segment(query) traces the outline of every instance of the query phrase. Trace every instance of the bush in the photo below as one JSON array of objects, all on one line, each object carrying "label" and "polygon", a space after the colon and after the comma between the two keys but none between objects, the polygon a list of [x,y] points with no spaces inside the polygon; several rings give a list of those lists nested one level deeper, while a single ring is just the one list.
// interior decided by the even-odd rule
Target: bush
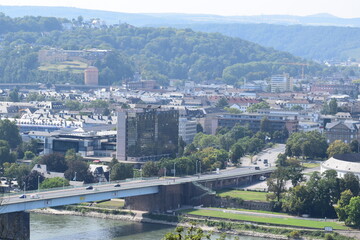
[{"label": "bush", "polygon": [[289,233],[288,236],[289,238],[294,239],[299,239],[300,237],[300,232],[298,231],[293,231]]},{"label": "bush", "polygon": [[333,235],[328,233],[329,234],[326,234],[324,239],[327,240],[335,240],[334,236]]}]

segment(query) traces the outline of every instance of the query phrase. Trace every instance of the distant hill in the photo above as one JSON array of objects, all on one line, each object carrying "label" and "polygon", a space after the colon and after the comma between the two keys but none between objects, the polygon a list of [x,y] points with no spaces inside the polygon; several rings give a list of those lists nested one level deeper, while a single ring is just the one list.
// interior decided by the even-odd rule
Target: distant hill
[{"label": "distant hill", "polygon": [[158,14],[154,13],[138,14],[91,10],[67,7],[32,7],[0,6],[0,11],[12,17],[21,17],[27,15],[33,15],[48,16],[71,19],[75,19],[80,15],[86,20],[94,18],[99,18],[103,20],[108,24],[128,23],[135,26],[152,26],[156,27],[167,26],[178,28],[190,28],[198,31],[209,32],[218,32],[228,36],[240,38],[282,51],[286,51],[296,56],[312,60],[327,60],[331,59],[344,60],[351,58],[360,59],[360,22],[360,18],[346,19],[336,17],[325,13],[308,16],[268,15],[254,16],[229,16],[225,17],[216,15],[169,13]]},{"label": "distant hill", "polygon": [[[218,33],[208,33],[196,32],[190,29],[137,27],[127,24],[120,24],[109,27],[97,28],[88,23],[84,23],[81,18],[73,21],[51,17],[41,17],[27,16],[23,18],[11,18],[0,14],[0,32],[1,36],[0,45],[0,82],[68,82],[81,83],[81,68],[76,75],[73,68],[79,68],[78,64],[73,63],[39,66],[39,50],[49,49],[41,52],[41,60],[45,56],[54,56],[47,61],[66,61],[68,54],[82,59],[85,52],[81,50],[98,49],[109,50],[99,58],[96,51],[90,55],[91,64],[99,68],[99,82],[104,85],[118,84],[132,79],[134,72],[140,72],[143,79],[152,79],[163,85],[168,85],[170,79],[191,80],[198,82],[225,82],[231,84],[242,84],[245,79],[250,81],[269,77],[274,74],[278,74],[286,72],[295,77],[301,75],[301,67],[293,64],[306,64],[306,75],[314,74],[321,76],[325,68],[317,64],[305,61],[286,52],[282,52],[237,38],[228,37]],[[63,22],[72,24],[73,29],[63,30],[61,26]],[[65,52],[61,49],[70,50]]]},{"label": "distant hill", "polygon": [[275,15],[243,16],[223,16],[207,14],[193,14],[171,13],[126,13],[83,9],[71,7],[52,7],[30,6],[0,6],[0,11],[11,17],[35,16],[48,16],[71,19],[76,18],[81,15],[86,19],[97,18],[104,20],[109,24],[117,24],[119,21],[128,23],[137,26],[143,26],[155,24],[178,24],[201,23],[260,23],[275,24],[294,25],[292,24],[307,25],[336,26],[343,26],[360,27],[360,18],[340,18],[329,14],[323,13],[307,16]]},{"label": "distant hill", "polygon": [[173,27],[182,28],[190,28],[196,31],[211,32],[217,32],[228,36],[241,38],[268,47],[272,47],[277,50],[288,52],[296,56],[308,59],[321,61],[334,59],[339,60],[346,60],[350,58],[354,58],[360,61],[360,28],[325,26],[280,25],[268,24],[239,24],[235,23],[223,24],[210,23],[206,24],[192,24],[174,25],[168,24]]}]

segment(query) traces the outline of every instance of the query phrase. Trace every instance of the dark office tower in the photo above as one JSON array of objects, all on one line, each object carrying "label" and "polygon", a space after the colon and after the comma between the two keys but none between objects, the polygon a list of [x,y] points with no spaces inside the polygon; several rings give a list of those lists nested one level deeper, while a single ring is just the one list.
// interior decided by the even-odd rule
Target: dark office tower
[{"label": "dark office tower", "polygon": [[158,160],[164,157],[175,156],[178,150],[178,134],[179,115],[178,111],[171,109],[149,108],[143,109],[128,109],[118,112],[117,137],[117,159],[121,161],[129,161],[134,162],[154,160]]}]

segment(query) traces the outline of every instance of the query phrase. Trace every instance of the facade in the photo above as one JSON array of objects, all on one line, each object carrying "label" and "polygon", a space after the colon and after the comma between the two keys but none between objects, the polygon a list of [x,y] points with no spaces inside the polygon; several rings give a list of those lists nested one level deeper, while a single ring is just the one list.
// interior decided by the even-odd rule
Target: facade
[{"label": "facade", "polygon": [[98,80],[99,72],[97,68],[95,67],[91,66],[84,70],[84,79],[85,85],[98,85]]},{"label": "facade", "polygon": [[252,113],[250,114],[226,114],[220,115],[212,119],[211,123],[211,134],[215,134],[217,128],[222,127],[233,128],[236,124],[240,124],[242,126],[248,126],[251,131],[256,132],[260,131],[261,127],[261,121],[266,117],[268,121],[268,128],[274,131],[282,131],[286,128],[290,134],[298,131],[298,122],[297,118],[290,118],[283,116],[265,115]]},{"label": "facade", "polygon": [[357,140],[359,136],[359,127],[360,123],[359,122],[349,121],[334,121],[336,122],[327,123],[324,131],[327,141],[329,144],[335,141],[336,140],[340,140],[344,142],[345,143],[349,143],[354,140]]},{"label": "facade", "polygon": [[360,177],[360,154],[352,153],[348,154],[341,154],[335,155],[326,161],[321,164],[320,169],[321,173],[325,172],[327,170],[335,170],[337,173],[338,177],[342,178],[347,173],[352,173],[357,176]]},{"label": "facade", "polygon": [[290,78],[288,74],[283,74],[281,75],[276,75],[272,76],[270,82],[271,88],[271,92],[279,92],[292,91],[293,89],[293,85],[292,78]]},{"label": "facade", "polygon": [[178,110],[171,109],[149,108],[145,108],[143,109],[124,109],[118,112],[117,137],[117,159],[123,161],[142,162],[152,160],[158,160],[164,157],[174,156],[178,150],[179,124],[179,114]]},{"label": "facade", "polygon": [[94,156],[101,157],[111,157],[115,154],[115,149],[116,131],[111,131],[95,132],[89,131],[91,132],[79,133],[70,133],[58,132],[51,133],[51,136],[44,138],[44,154],[49,154],[55,152],[57,152],[65,154],[67,150],[72,149],[77,153],[84,157],[90,157]]},{"label": "facade", "polygon": [[182,137],[183,141],[187,143],[185,144],[190,144],[193,140],[197,132],[197,122],[193,120],[190,120],[186,118],[180,118],[179,121],[179,136]]}]

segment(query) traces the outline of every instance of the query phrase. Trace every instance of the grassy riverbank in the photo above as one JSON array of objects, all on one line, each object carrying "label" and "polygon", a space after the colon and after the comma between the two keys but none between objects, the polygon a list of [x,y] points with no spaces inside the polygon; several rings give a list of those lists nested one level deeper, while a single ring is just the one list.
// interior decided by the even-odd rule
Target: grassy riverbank
[{"label": "grassy riverbank", "polygon": [[235,220],[246,221],[250,222],[266,224],[275,225],[282,225],[296,227],[302,227],[309,228],[322,229],[325,227],[332,227],[333,229],[344,230],[349,229],[341,223],[333,222],[317,221],[301,219],[291,218],[267,217],[260,216],[254,215],[249,215],[241,214],[226,212],[210,210],[195,209],[195,210],[184,211],[187,214],[209,217],[224,218],[224,219]]}]

